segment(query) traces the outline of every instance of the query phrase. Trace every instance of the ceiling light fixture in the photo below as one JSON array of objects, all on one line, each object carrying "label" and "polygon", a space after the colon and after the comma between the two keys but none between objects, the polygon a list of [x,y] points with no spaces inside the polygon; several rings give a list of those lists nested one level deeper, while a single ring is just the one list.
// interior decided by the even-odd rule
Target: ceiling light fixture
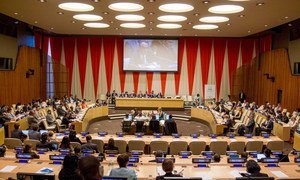
[{"label": "ceiling light fixture", "polygon": [[110,14],[107,12],[103,12],[103,14],[108,15],[106,14]]},{"label": "ceiling light fixture", "polygon": [[84,26],[92,28],[107,28],[111,25],[104,23],[97,23],[94,22],[90,23],[85,23]]},{"label": "ceiling light fixture", "polygon": [[18,15],[18,12],[14,12],[14,15]]},{"label": "ceiling light fixture", "polygon": [[241,18],[245,17],[246,16],[242,14],[238,16],[240,17]]},{"label": "ceiling light fixture", "polygon": [[92,0],[97,3],[98,2],[100,1],[98,0]]},{"label": "ceiling light fixture", "polygon": [[229,21],[229,18],[228,18],[224,16],[205,16],[207,17],[203,17],[198,20],[205,23],[220,23],[224,22]]},{"label": "ceiling light fixture", "polygon": [[164,22],[181,22],[187,20],[187,17],[179,15],[162,15],[164,16],[159,16],[157,19]]},{"label": "ceiling light fixture", "polygon": [[124,23],[120,24],[121,27],[126,28],[142,28],[146,27],[144,24],[140,23]]},{"label": "ceiling light fixture", "polygon": [[290,17],[286,16],[283,18],[287,19]]},{"label": "ceiling light fixture", "polygon": [[39,23],[37,22],[39,21],[34,21],[35,24]]},{"label": "ceiling light fixture", "polygon": [[163,29],[177,29],[182,27],[182,25],[178,24],[169,23],[165,23],[163,24],[158,24],[156,27]]},{"label": "ceiling light fixture", "polygon": [[154,0],[148,0],[148,2],[152,3],[156,1]]},{"label": "ceiling light fixture", "polygon": [[65,10],[70,11],[81,12],[85,12],[94,10],[94,7],[91,5],[82,3],[74,2],[65,2],[67,3],[62,3],[58,5],[59,8]]},{"label": "ceiling light fixture", "polygon": [[115,17],[117,20],[124,21],[141,21],[145,19],[145,17],[140,15],[132,14],[121,14],[123,15],[118,15]]},{"label": "ceiling light fixture", "polygon": [[144,7],[142,5],[134,3],[124,2],[120,2],[116,3],[113,3],[108,6],[109,8],[110,9],[115,11],[126,12],[134,12],[139,11],[144,9]]},{"label": "ceiling light fixture", "polygon": [[291,27],[293,25],[290,23],[287,25]]},{"label": "ceiling light fixture", "polygon": [[164,4],[160,6],[159,5],[159,10],[166,12],[177,13],[188,12],[193,10],[195,8],[192,5],[180,3],[172,3],[168,4]]},{"label": "ceiling light fixture", "polygon": [[74,24],[77,22],[73,20],[73,21],[70,22]]},{"label": "ceiling light fixture", "polygon": [[202,1],[203,4],[207,4],[211,1]]},{"label": "ceiling light fixture", "polygon": [[248,34],[249,33],[252,31],[248,30]]},{"label": "ceiling light fixture", "polygon": [[37,0],[42,3],[48,2],[47,1],[47,0]]},{"label": "ceiling light fixture", "polygon": [[265,4],[266,3],[258,3],[255,5],[260,6],[261,6]]},{"label": "ceiling light fixture", "polygon": [[194,29],[203,30],[209,30],[216,29],[219,27],[217,25],[211,24],[201,24],[193,26]]},{"label": "ceiling light fixture", "polygon": [[269,25],[266,24],[263,26],[267,27]]},{"label": "ceiling light fixture", "polygon": [[232,23],[227,23],[227,26],[230,26],[231,24]]},{"label": "ceiling light fixture", "polygon": [[61,15],[65,14],[62,12],[57,12],[57,14]]},{"label": "ceiling light fixture", "polygon": [[241,6],[237,5],[217,5],[219,6],[214,6],[209,8],[208,11],[212,13],[221,14],[231,14],[240,12],[244,10],[245,9]]},{"label": "ceiling light fixture", "polygon": [[83,30],[86,28],[84,27],[80,28]]},{"label": "ceiling light fixture", "polygon": [[194,16],[197,16],[195,17],[199,16],[199,13],[194,13]]},{"label": "ceiling light fixture", "polygon": [[90,14],[76,14],[78,15],[74,15],[73,18],[77,20],[86,21],[99,21],[103,19],[104,18],[98,15]]},{"label": "ceiling light fixture", "polygon": [[150,15],[154,15],[156,13],[150,12],[147,13]]},{"label": "ceiling light fixture", "polygon": [[53,30],[55,28],[52,27],[49,29]]}]

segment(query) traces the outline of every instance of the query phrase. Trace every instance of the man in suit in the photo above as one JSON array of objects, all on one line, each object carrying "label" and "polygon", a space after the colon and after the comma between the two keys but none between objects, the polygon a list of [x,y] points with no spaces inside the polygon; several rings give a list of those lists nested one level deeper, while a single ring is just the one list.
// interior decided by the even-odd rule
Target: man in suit
[{"label": "man in suit", "polygon": [[87,135],[86,137],[86,141],[87,143],[82,145],[81,147],[82,151],[84,149],[88,149],[93,150],[98,153],[99,153],[97,145],[91,142],[92,138],[90,135]]},{"label": "man in suit", "polygon": [[36,140],[40,140],[40,133],[38,132],[38,128],[39,128],[37,124],[33,124],[32,126],[32,130],[30,130],[28,134],[30,140],[31,139]]},{"label": "man in suit", "polygon": [[251,133],[253,132],[255,125],[255,120],[254,122],[255,113],[253,108],[250,108],[249,122],[248,123],[246,126],[247,133],[253,134]]},{"label": "man in suit", "polygon": [[174,164],[172,160],[170,159],[164,159],[163,163],[162,164],[162,168],[165,172],[167,174],[159,176],[158,177],[157,175],[156,180],[162,180],[166,177],[182,177],[182,176],[178,174],[174,174],[172,173],[174,168]]},{"label": "man in suit", "polygon": [[29,113],[29,115],[27,119],[28,123],[30,128],[33,128],[31,127],[35,124],[38,124],[39,122],[39,120],[35,117],[35,113],[32,109]]},{"label": "man in suit", "polygon": [[269,115],[267,115],[267,120],[264,124],[263,123],[261,128],[260,131],[266,131],[267,133],[271,133],[271,132],[273,129],[274,124],[272,119],[271,119]]},{"label": "man in suit", "polygon": [[245,99],[246,101],[246,96],[244,92],[242,90],[239,94],[239,100],[242,104],[244,101]]},{"label": "man in suit", "polygon": [[111,170],[109,176],[116,177],[127,177],[128,180],[136,180],[137,178],[137,176],[134,170],[132,169],[127,168],[127,165],[129,161],[129,156],[126,154],[121,154],[117,157],[117,161],[119,165],[119,168],[115,168]]},{"label": "man in suit", "polygon": [[19,130],[20,124],[19,123],[15,123],[14,125],[14,129],[11,133],[11,138],[17,138],[23,140],[27,138],[27,134],[26,136],[22,131],[23,130]]},{"label": "man in suit", "polygon": [[114,89],[111,95],[112,103],[113,104],[115,104],[115,99],[118,95],[115,91]]},{"label": "man in suit", "polygon": [[56,120],[54,118],[51,113],[51,110],[49,110],[47,111],[46,120],[49,126],[51,126],[51,125],[55,124]]},{"label": "man in suit", "polygon": [[256,161],[252,160],[248,160],[246,164],[247,171],[249,174],[244,175],[247,177],[268,177],[268,175],[263,173],[260,173],[261,168],[260,167]]}]

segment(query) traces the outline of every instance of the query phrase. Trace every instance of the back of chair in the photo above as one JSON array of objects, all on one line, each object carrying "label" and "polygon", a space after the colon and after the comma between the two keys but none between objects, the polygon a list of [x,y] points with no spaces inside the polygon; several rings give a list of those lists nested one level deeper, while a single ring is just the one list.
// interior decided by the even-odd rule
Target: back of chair
[{"label": "back of chair", "polygon": [[119,153],[122,154],[122,153],[126,153],[127,144],[126,141],[122,140],[115,140],[115,146],[118,147]]},{"label": "back of chair", "polygon": [[14,138],[5,138],[4,141],[4,145],[9,149],[14,149],[14,147],[18,146],[22,146],[22,141],[20,139]]},{"label": "back of chair", "polygon": [[92,139],[92,141],[91,142],[97,145],[98,151],[101,153],[103,153],[104,142],[102,140],[98,139]]},{"label": "back of chair", "polygon": [[128,148],[129,152],[133,150],[137,150],[142,151],[144,152],[145,144],[145,142],[141,140],[130,140],[128,143]]},{"label": "back of chair", "polygon": [[255,151],[262,152],[263,144],[263,142],[261,141],[249,141],[248,143],[247,141],[246,147],[246,151]]},{"label": "back of chair", "polygon": [[33,149],[35,150],[36,149],[36,145],[41,142],[37,140],[27,139],[24,141],[24,145],[30,145],[32,148]]},{"label": "back of chair", "polygon": [[206,147],[206,142],[202,141],[194,141],[189,144],[189,149],[192,153],[192,154],[196,155],[200,155],[202,151],[205,151]]},{"label": "back of chair", "polygon": [[212,151],[220,155],[225,155],[227,150],[227,141],[212,141],[210,144],[210,151]]},{"label": "back of chair", "polygon": [[187,151],[188,146],[187,142],[183,141],[172,141],[170,144],[170,154],[173,155],[179,155],[177,154],[181,151]]},{"label": "back of chair", "polygon": [[267,148],[273,151],[283,151],[284,147],[284,142],[282,141],[269,141],[267,144]]},{"label": "back of chair", "polygon": [[231,142],[229,145],[229,150],[232,151],[237,151],[238,153],[239,154],[240,154],[245,151],[245,142],[239,141],[235,141],[237,142]]},{"label": "back of chair", "polygon": [[154,151],[160,151],[158,150],[168,152],[168,142],[166,141],[151,141],[150,146],[150,153],[152,153]]},{"label": "back of chair", "polygon": [[136,121],[136,132],[143,132],[144,121]]},{"label": "back of chair", "polygon": [[76,147],[80,149],[81,148],[81,144],[78,142],[72,142],[70,143],[73,148],[77,148]]}]

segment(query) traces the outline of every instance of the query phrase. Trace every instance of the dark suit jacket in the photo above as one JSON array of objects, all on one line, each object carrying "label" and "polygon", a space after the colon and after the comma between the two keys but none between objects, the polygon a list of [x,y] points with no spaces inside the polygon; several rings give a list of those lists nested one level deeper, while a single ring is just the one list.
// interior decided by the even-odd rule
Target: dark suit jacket
[{"label": "dark suit jacket", "polygon": [[49,142],[46,142],[44,143],[41,142],[37,144],[36,147],[39,148],[46,148],[50,150],[50,151],[54,150],[54,148],[53,144]]},{"label": "dark suit jacket", "polygon": [[84,149],[90,149],[96,151],[98,153],[99,153],[98,150],[98,148],[96,144],[89,142],[87,143],[82,145],[81,147],[82,151]]},{"label": "dark suit jacket", "polygon": [[182,177],[182,176],[178,174],[168,173],[164,174],[166,175],[158,176],[157,175],[156,180],[163,180],[165,176],[166,177]]},{"label": "dark suit jacket", "polygon": [[265,129],[269,131],[272,131],[273,129],[273,121],[269,120],[269,122],[268,120],[264,126]]},{"label": "dark suit jacket", "polygon": [[70,138],[70,142],[77,142],[81,144],[82,144],[82,143],[78,137],[76,137],[73,139]]},{"label": "dark suit jacket", "polygon": [[268,177],[268,175],[264,173],[251,173],[251,174],[246,177]]},{"label": "dark suit jacket", "polygon": [[13,130],[11,133],[11,138],[16,138],[20,139],[23,134],[21,130]]},{"label": "dark suit jacket", "polygon": [[29,135],[29,139],[38,140],[40,140],[40,133],[37,131],[30,130],[28,134]]}]

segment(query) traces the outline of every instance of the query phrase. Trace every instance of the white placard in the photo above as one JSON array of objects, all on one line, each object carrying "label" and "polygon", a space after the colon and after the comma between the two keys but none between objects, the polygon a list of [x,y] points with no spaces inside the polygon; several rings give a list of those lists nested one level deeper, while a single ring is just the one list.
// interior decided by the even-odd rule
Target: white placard
[{"label": "white placard", "polygon": [[205,87],[205,99],[211,99],[216,98],[216,89],[215,85],[210,85],[206,84]]},{"label": "white placard", "polygon": [[284,173],[281,171],[271,171],[271,173],[272,173],[279,178],[287,178],[288,176]]},{"label": "white placard", "polygon": [[11,172],[18,166],[12,166],[9,165],[5,166],[2,170],[1,168],[0,172]]}]

